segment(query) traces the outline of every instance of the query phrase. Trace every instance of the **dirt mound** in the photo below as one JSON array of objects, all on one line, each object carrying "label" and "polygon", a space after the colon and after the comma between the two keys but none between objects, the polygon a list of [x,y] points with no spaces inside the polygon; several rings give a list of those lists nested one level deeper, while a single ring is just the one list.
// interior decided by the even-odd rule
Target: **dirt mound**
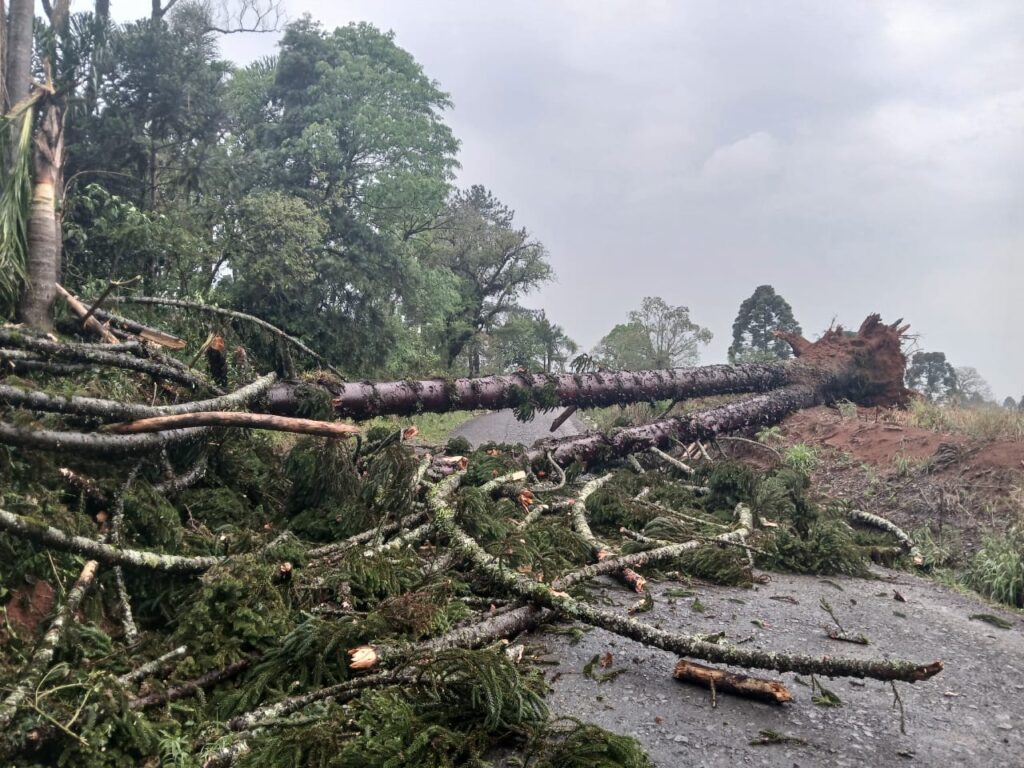
[{"label": "dirt mound", "polygon": [[788,444],[804,443],[818,448],[822,459],[814,475],[814,484],[825,498],[846,499],[861,508],[888,517],[909,531],[926,527],[948,540],[951,533],[953,545],[966,554],[977,548],[986,530],[1003,530],[1024,520],[1024,441],[984,441],[893,422],[893,411],[859,408],[855,416],[843,417],[836,409],[820,407],[792,414],[780,426]]},{"label": "dirt mound", "polygon": [[935,460],[937,471],[946,471],[958,465],[961,471],[983,472],[989,470],[1024,470],[1024,443],[1008,440],[992,442],[973,440],[966,437],[893,423],[885,410],[859,408],[856,417],[843,418],[833,408],[819,407],[794,413],[782,423],[783,432],[791,442],[801,442],[817,446],[826,446],[850,455],[858,462],[889,470],[898,456],[921,462]]}]

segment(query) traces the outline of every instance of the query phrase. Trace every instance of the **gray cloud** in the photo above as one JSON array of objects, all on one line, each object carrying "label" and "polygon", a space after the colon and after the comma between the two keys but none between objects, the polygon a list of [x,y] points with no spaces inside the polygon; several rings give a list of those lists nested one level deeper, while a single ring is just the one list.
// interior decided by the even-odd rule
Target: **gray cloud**
[{"label": "gray cloud", "polygon": [[[329,27],[363,19],[391,30],[456,101],[449,121],[463,142],[461,183],[484,183],[518,212],[519,219],[549,246],[559,281],[530,299],[588,347],[648,294],[691,307],[693,317],[717,334],[704,359],[723,359],[737,306],[758,284],[771,282],[790,302],[807,332],[820,332],[834,319],[854,325],[872,310],[911,321],[923,348],[945,350],[954,364],[976,366],[1001,396],[1024,394],[1024,218],[1024,4],[1017,2],[764,3],[582,0],[481,2],[466,0],[347,0],[343,3],[288,0],[292,17],[308,12]],[[272,52],[272,38],[226,39],[225,54],[241,61]],[[122,19],[146,14],[148,1],[113,2]]]}]

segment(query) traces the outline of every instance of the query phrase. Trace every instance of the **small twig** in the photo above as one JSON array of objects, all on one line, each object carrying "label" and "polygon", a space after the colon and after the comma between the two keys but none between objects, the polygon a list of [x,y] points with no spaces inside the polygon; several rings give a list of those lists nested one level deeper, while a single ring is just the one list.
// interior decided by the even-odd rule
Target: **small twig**
[{"label": "small twig", "polygon": [[894,697],[892,708],[896,709],[898,705],[900,716],[900,731],[902,735],[906,735],[906,724],[904,704],[896,686],[895,681],[889,681],[891,686]]}]

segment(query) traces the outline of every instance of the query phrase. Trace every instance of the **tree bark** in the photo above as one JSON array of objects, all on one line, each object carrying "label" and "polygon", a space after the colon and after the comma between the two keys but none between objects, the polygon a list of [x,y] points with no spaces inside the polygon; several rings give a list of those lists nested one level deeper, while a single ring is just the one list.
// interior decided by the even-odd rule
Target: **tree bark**
[{"label": "tree bark", "polygon": [[1,328],[0,333],[0,344],[24,348],[53,358],[83,362],[132,370],[192,387],[214,388],[198,375],[183,368],[137,358],[117,352],[98,349],[93,345],[74,344],[57,342],[44,338],[31,336],[8,328]]},{"label": "tree bark", "polygon": [[674,668],[673,677],[678,680],[699,685],[717,692],[726,692],[762,701],[779,704],[792,701],[792,695],[782,682],[747,676],[699,664],[681,659]]},{"label": "tree bark", "polygon": [[19,316],[24,323],[35,330],[51,331],[53,327],[52,309],[59,277],[61,244],[58,210],[58,197],[64,159],[63,109],[52,92],[41,102],[42,119],[36,132],[34,157],[35,177],[28,226],[27,285],[19,306]]},{"label": "tree bark", "polygon": [[154,433],[133,435],[106,435],[79,432],[44,430],[23,430],[0,422],[0,444],[10,445],[41,450],[104,457],[129,456],[162,449],[169,445],[197,439],[208,432],[209,428],[193,428]]},{"label": "tree bark", "polygon": [[98,308],[93,310],[93,315],[100,320],[108,323],[114,327],[134,334],[145,340],[173,350],[183,349],[188,345],[185,340],[159,329],[148,326],[131,319]]},{"label": "tree bark", "polygon": [[[681,400],[701,396],[750,392],[764,392],[801,385],[822,399],[848,398],[865,405],[905,403],[908,393],[903,383],[906,361],[900,346],[908,326],[883,324],[877,315],[868,316],[856,334],[846,334],[841,327],[832,328],[813,344],[799,337],[788,338],[800,359],[781,363],[756,363],[631,372],[602,372],[582,374],[520,374],[467,379],[349,383],[331,388],[337,415],[363,419],[387,414],[404,415],[427,412],[518,407],[535,411],[571,405],[591,407],[661,399]],[[294,414],[302,405],[296,384],[280,384],[270,394],[269,411],[286,415]]]},{"label": "tree bark", "polygon": [[7,17],[6,0],[0,0],[0,115],[6,114],[9,108],[7,97],[6,72],[7,72]]},{"label": "tree bark", "polygon": [[[89,310],[80,301],[59,284],[55,284],[55,289],[65,300],[71,310],[81,318],[85,327],[93,331],[103,338],[109,344],[114,345],[119,344],[119,340],[105,327],[99,321],[96,317],[90,315]],[[95,311],[91,314],[95,315]]]},{"label": "tree bark", "polygon": [[597,432],[556,440],[543,441],[527,455],[534,464],[539,464],[548,453],[563,467],[576,461],[586,464],[598,459],[605,460],[648,450],[653,447],[668,447],[674,439],[688,444],[696,440],[711,439],[718,434],[773,424],[781,420],[791,412],[816,405],[822,400],[822,395],[815,388],[808,386],[791,386],[683,416],[656,421],[640,426],[625,428],[608,435]]},{"label": "tree bark", "polygon": [[[334,407],[338,416],[366,419],[385,414],[407,415],[425,412],[445,412],[455,410],[499,409],[519,406],[533,398],[544,400],[538,408],[574,405],[581,407],[598,407],[645,400],[682,399],[708,395],[771,390],[790,383],[790,372],[785,366],[770,364],[750,364],[739,366],[716,365],[696,368],[653,371],[570,374],[518,374],[449,380],[443,379],[342,384],[335,391]],[[299,405],[293,384],[280,384],[271,391],[269,407],[274,413],[294,413]]]},{"label": "tree bark", "polygon": [[5,81],[7,97],[7,108],[11,107],[29,94],[31,83],[31,68],[33,44],[34,0],[10,0],[8,15],[6,55],[6,74]]}]

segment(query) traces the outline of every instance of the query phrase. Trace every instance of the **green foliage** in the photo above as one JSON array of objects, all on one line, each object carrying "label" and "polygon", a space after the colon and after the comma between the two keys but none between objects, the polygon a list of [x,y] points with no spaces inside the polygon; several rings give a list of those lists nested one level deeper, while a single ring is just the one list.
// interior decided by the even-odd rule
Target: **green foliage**
[{"label": "green foliage", "polygon": [[286,503],[291,529],[308,538],[326,541],[345,537],[364,530],[390,514],[397,516],[406,512],[414,491],[412,481],[415,464],[409,453],[396,443],[362,457],[365,461],[358,466],[346,444],[341,441],[321,438],[306,438],[298,442],[289,453],[285,463],[285,471],[291,482],[291,490]]},{"label": "green foliage", "polygon": [[[546,249],[525,230],[514,226],[514,213],[483,186],[475,185],[466,190],[457,192],[449,201],[445,215],[445,226],[437,232],[424,254],[426,265],[454,275],[457,298],[434,331],[445,354],[445,365],[450,371],[463,354],[468,353],[467,366],[470,376],[481,373],[484,335],[496,329],[498,346],[491,354],[500,370],[512,365],[535,363],[541,357],[558,355],[564,336],[541,315],[537,317],[518,307],[518,298],[553,278]],[[549,339],[541,338],[546,331]]]},{"label": "green foliage", "polygon": [[0,117],[0,156],[5,161],[0,164],[0,314],[5,317],[11,316],[18,300],[27,274],[28,224],[29,208],[32,195],[32,129],[34,124],[35,106],[34,101],[20,112],[14,111]]},{"label": "green foliage", "polygon": [[928,352],[918,351],[912,357],[906,371],[906,385],[910,388],[918,391],[931,401],[942,401],[955,394],[958,388],[956,372],[946,358],[945,354],[941,352]]},{"label": "green foliage", "polygon": [[820,458],[817,449],[804,443],[800,443],[789,447],[785,452],[783,459],[785,466],[807,475],[809,475],[818,466]]},{"label": "green foliage", "polygon": [[806,536],[811,526],[818,518],[818,510],[806,495],[810,485],[809,477],[800,471],[784,467],[760,483],[753,495],[753,505],[759,516],[766,518],[787,521],[802,536]]},{"label": "green foliage", "polygon": [[788,528],[780,528],[772,537],[758,544],[766,554],[759,561],[761,567],[775,570],[809,574],[862,576],[867,574],[867,564],[849,526],[838,520],[822,520],[812,524],[804,537]]},{"label": "green foliage", "polygon": [[698,478],[703,479],[710,491],[704,498],[705,509],[724,509],[731,512],[739,502],[749,500],[755,492],[759,481],[756,473],[750,466],[736,461],[717,462],[709,467],[702,465],[698,472]]},{"label": "green foliage", "polygon": [[700,346],[710,342],[713,333],[691,321],[688,308],[684,306],[670,306],[661,297],[644,297],[640,310],[630,311],[628,324],[615,326],[599,343],[593,354],[601,364],[614,369],[661,369],[697,364],[700,356]]},{"label": "green foliage", "polygon": [[835,407],[839,412],[842,419],[849,419],[856,418],[858,412],[856,403],[853,402],[847,399],[843,399],[835,402]]},{"label": "green foliage", "polygon": [[1024,537],[1018,529],[1012,528],[1008,534],[990,535],[984,539],[982,548],[975,555],[969,567],[966,580],[970,586],[983,595],[999,602],[1019,608],[1024,607]]},{"label": "green foliage", "polygon": [[614,326],[610,332],[600,340],[593,354],[602,366],[615,370],[642,370],[655,368],[655,354],[648,330],[640,323],[635,321]]},{"label": "green foliage", "polygon": [[756,288],[753,294],[741,303],[733,328],[733,340],[728,352],[730,363],[769,361],[789,358],[792,353],[788,344],[773,334],[778,331],[801,334],[801,328],[794,318],[791,306],[784,298],[777,294],[771,285],[763,285]]},{"label": "green foliage", "polygon": [[348,715],[333,711],[329,720],[307,727],[276,730],[271,737],[256,740],[253,751],[239,762],[242,766],[319,765],[335,768],[394,768],[426,766],[445,768],[461,765],[484,765],[484,755],[495,740],[522,733],[546,721],[547,710],[540,695],[544,685],[535,673],[522,674],[500,648],[475,651],[452,651],[439,654],[416,673],[415,682],[399,687],[365,693],[353,702]]},{"label": "green foliage", "polygon": [[785,440],[780,426],[774,425],[775,426],[765,427],[758,431],[756,435],[757,441],[761,443],[769,446],[782,444]]},{"label": "green foliage", "polygon": [[177,618],[174,638],[175,644],[186,644],[200,671],[237,661],[255,651],[265,651],[277,645],[288,632],[290,612],[287,588],[273,583],[276,566],[258,557],[237,556],[203,574],[199,591],[181,604]]},{"label": "green foliage", "polygon": [[751,574],[743,548],[723,545],[710,545],[682,554],[677,561],[680,571],[690,576],[723,585],[744,586],[752,584]]},{"label": "green foliage", "polygon": [[650,768],[651,764],[635,739],[618,735],[597,726],[570,719],[562,719],[544,732],[531,745],[526,764],[530,768]]}]

